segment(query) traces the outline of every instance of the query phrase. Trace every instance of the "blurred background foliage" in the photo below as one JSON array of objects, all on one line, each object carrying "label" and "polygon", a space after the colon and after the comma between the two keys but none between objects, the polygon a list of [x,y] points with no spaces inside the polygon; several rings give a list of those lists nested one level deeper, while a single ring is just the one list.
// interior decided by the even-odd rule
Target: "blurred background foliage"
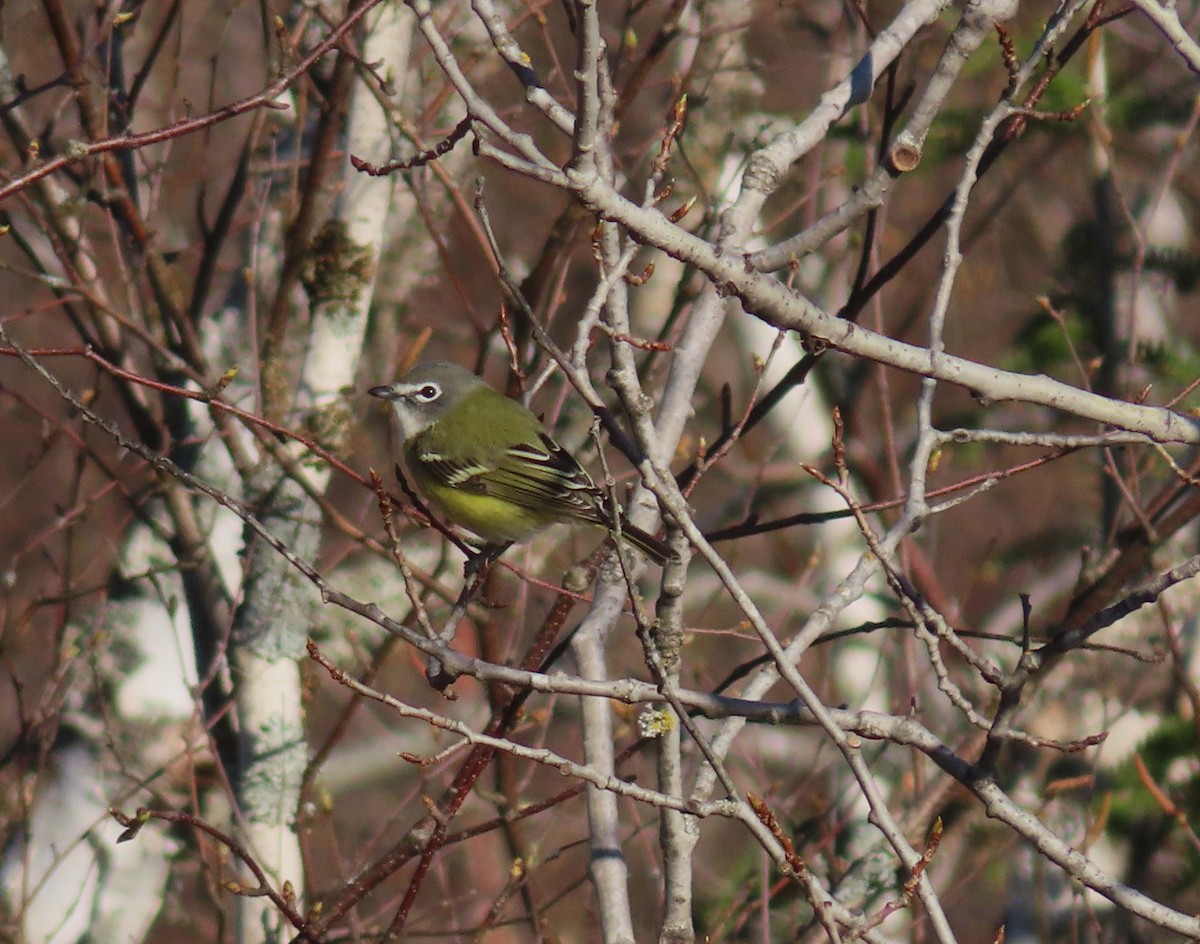
[{"label": "blurred background foliage", "polygon": [[[297,227],[302,210],[323,219],[345,184],[336,174],[313,185],[314,158],[346,158],[320,125],[345,94],[326,56],[271,107],[146,146],[72,164],[0,202],[0,320],[89,406],[129,435],[201,476],[218,453],[246,480],[275,460],[267,443],[199,424],[170,385],[219,394],[298,432],[314,426],[294,395],[314,300],[299,282],[278,298],[281,281],[316,253]],[[1037,108],[1054,114],[1091,102],[1074,120],[1033,120],[980,179],[964,227],[965,254],[945,336],[953,354],[1195,414],[1200,326],[1196,80],[1150,24],[1133,12],[1102,27],[1048,85]],[[172,807],[220,820],[228,784],[206,733],[216,724],[197,687],[224,682],[217,664],[187,689],[194,710],[149,730],[122,712],[120,689],[144,656],[125,639],[123,602],[151,598],[173,621],[190,610],[178,558],[156,551],[132,566],[127,542],[166,493],[161,476],[89,423],[12,356],[0,359],[0,842],[28,839],[35,799],[57,771],[66,731],[83,731],[116,784],[99,805]],[[1199,551],[1191,516],[1155,531],[1196,489],[1149,446],[1076,450],[974,443],[944,447],[929,471],[930,489],[955,488],[995,472],[995,486],[927,520],[902,553],[908,576],[955,627],[1006,668],[1021,654],[1020,593],[1031,593],[1033,638],[1052,635],[1078,592],[1137,551],[1146,554],[1112,593]],[[390,379],[418,351],[478,368],[500,388],[511,381],[500,282],[472,205],[479,179],[505,263],[553,339],[569,345],[597,282],[593,220],[556,191],[496,168],[461,143],[444,158],[395,175],[406,206],[379,252],[371,322],[355,384],[321,438],[352,470],[391,472],[395,443],[364,388]],[[59,1],[0,5],[0,43],[7,60],[0,161],[5,183],[80,142],[161,128],[255,93],[314,46],[344,14],[339,4]],[[630,193],[640,193],[674,103],[687,85],[688,115],[672,164],[670,210],[696,199],[683,225],[711,237],[750,154],[807,113],[901,8],[896,2],[663,3],[601,4],[620,107],[615,150]],[[1057,751],[1012,749],[1003,758],[1005,784],[1077,846],[1107,842],[1113,874],[1188,913],[1197,903],[1197,608],[1187,595],[1103,636],[1114,648],[1072,654],[1040,683],[1017,720],[1038,738],[1068,740],[1115,732],[1078,754],[1073,791],[1045,793]],[[865,547],[854,531],[809,519],[767,530],[758,524],[836,509],[801,463],[833,476],[830,413],[840,410],[855,495],[882,525],[895,520],[913,440],[917,378],[829,354],[786,404],[740,438],[690,495],[704,531],[746,527],[719,545],[782,639],[795,634]],[[512,812],[572,787],[556,772],[501,757],[480,783],[451,830],[488,824],[444,849],[415,908],[414,935],[513,941],[595,939],[583,804],[578,791],[515,823]],[[305,667],[311,769],[299,820],[311,900],[328,899],[408,831],[458,769],[449,735],[406,725]],[[873,910],[898,894],[894,861],[877,855],[854,782],[829,745],[809,729],[751,729],[729,759],[742,784],[767,797],[806,862],[851,907]],[[850,301],[858,268],[872,274],[904,248],[951,195],[981,120],[1008,82],[998,42],[973,56],[937,118],[917,169],[898,180],[869,226],[862,219],[789,273],[797,288],[829,312]],[[1019,941],[1020,842],[912,751],[874,744],[870,763],[918,846],[940,815],[947,831],[932,871],[961,942],[991,941],[1005,920]],[[865,607],[805,655],[800,667],[828,704],[920,715],[951,746],[968,754],[978,733],[951,708],[888,587],[876,584]],[[890,79],[840,121],[769,200],[757,231],[764,246],[787,238],[845,200],[873,170],[958,17],[950,11],[907,46]],[[707,822],[697,859],[696,924],[707,941],[815,940],[821,932],[804,900],[736,825]],[[559,529],[511,553],[486,588],[487,617],[465,626],[456,644],[496,662],[518,662],[566,567],[592,550],[596,535]],[[407,610],[370,489],[337,470],[322,508],[319,570],[338,587],[398,614]],[[452,704],[425,686],[422,660],[363,621],[325,607],[309,630],[347,671],[430,709],[481,726],[502,694],[465,677]],[[231,940],[222,852],[190,830],[177,831],[169,881],[146,941]],[[680,472],[768,392],[756,369],[768,352],[728,323],[708,362],[672,470]],[[762,657],[762,648],[710,571],[694,564],[687,587],[684,683],[710,691]],[[661,390],[674,344],[705,286],[698,274],[646,248],[630,271],[655,270],[631,291],[636,332],[660,346],[637,355],[647,390]],[[438,4],[437,19],[471,78],[502,115],[563,163],[571,142],[537,118],[464,4]],[[462,115],[435,61],[418,37],[406,75],[394,75],[393,152],[406,157],[444,140]],[[945,236],[940,229],[860,309],[864,326],[924,345]],[[556,2],[505,5],[504,16],[552,95],[573,108],[571,16]],[[966,390],[943,387],[935,403],[936,425],[1085,435],[1099,426],[1028,404],[982,402]],[[1076,890],[1055,905],[1049,866],[1039,864],[1041,940],[1072,915],[1078,940],[1170,940]],[[655,812],[629,804],[624,836],[644,940],[655,936],[661,863]],[[432,609],[455,595],[461,559],[433,532],[400,522]],[[531,404],[595,472],[599,467],[583,402],[555,375]],[[511,737],[578,755],[578,706],[564,696],[531,702]],[[616,706],[621,778],[653,784],[656,770],[631,708]],[[381,884],[348,928],[365,937],[391,914],[410,872]],[[1022,57],[1039,37],[1052,5],[1024,2],[1007,29]],[[986,715],[995,692],[946,651],[950,673]],[[528,378],[547,362],[516,317],[511,350]],[[646,664],[628,624],[611,671],[645,678]],[[9,899],[0,938],[37,940],[20,922],[31,886]],[[76,63],[48,38],[55,11],[74,34]],[[33,876],[26,858],[22,872],[60,897],[75,894],[60,871]],[[904,914],[893,939],[929,940],[920,916]],[[204,537],[214,534],[216,507],[205,498],[194,505]],[[265,359],[278,305],[287,311],[275,362]],[[588,364],[601,385],[610,361],[598,336]],[[85,347],[146,382],[97,369]],[[694,45],[705,66],[685,75],[681,47]],[[1195,451],[1173,449],[1173,462],[1195,475]],[[632,474],[611,448],[605,454],[622,485]],[[792,364],[804,351],[789,337],[777,358]],[[381,87],[360,59],[352,81]]]}]

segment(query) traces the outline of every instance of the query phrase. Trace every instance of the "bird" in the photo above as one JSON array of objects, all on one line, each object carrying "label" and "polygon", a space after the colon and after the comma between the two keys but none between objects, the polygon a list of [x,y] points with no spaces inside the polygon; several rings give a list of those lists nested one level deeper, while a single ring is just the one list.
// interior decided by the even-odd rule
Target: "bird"
[{"label": "bird", "polygon": [[459,365],[445,362],[420,363],[394,383],[369,388],[369,395],[391,403],[398,421],[405,463],[418,488],[447,519],[494,546],[522,542],[557,522],[582,522],[604,528],[661,565],[677,555],[658,537],[621,520],[620,512],[569,451],[560,446],[532,412]]}]

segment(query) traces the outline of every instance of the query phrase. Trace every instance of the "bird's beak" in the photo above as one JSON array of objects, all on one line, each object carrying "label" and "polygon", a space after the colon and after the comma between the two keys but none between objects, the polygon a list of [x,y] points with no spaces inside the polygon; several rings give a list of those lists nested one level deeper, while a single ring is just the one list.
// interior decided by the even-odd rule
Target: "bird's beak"
[{"label": "bird's beak", "polygon": [[369,395],[385,400],[394,400],[399,398],[399,394],[396,390],[394,386],[388,385],[374,386],[367,391]]}]

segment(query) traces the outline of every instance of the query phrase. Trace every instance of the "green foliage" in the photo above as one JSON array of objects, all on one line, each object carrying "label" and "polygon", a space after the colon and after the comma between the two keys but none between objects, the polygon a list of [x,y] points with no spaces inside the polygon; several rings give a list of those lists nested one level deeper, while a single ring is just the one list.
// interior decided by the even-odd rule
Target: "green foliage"
[{"label": "green foliage", "polygon": [[947,106],[938,116],[925,141],[921,158],[921,167],[925,169],[934,168],[961,157],[971,146],[979,130],[979,117],[977,112],[962,108]]},{"label": "green foliage", "polygon": [[1149,127],[1160,126],[1184,127],[1190,119],[1195,91],[1194,86],[1181,84],[1169,89],[1149,88],[1139,83],[1132,83],[1113,91],[1108,100],[1107,124],[1113,132],[1122,135],[1136,133]]},{"label": "green foliage", "polygon": [[1091,346],[1091,332],[1088,325],[1071,310],[1066,311],[1061,324],[1052,319],[1046,312],[1040,310],[1029,314],[1027,323],[1018,334],[1012,351],[1002,365],[1008,369],[1030,373],[1056,373],[1065,365],[1071,362],[1071,350],[1078,352]]},{"label": "green foliage", "polygon": [[[1200,355],[1185,345],[1176,343],[1169,343],[1162,345],[1141,345],[1138,350],[1138,362],[1158,384],[1169,385],[1171,389],[1176,389],[1189,385],[1200,373]],[[1196,399],[1191,399],[1177,405],[1178,410],[1196,406]]]},{"label": "green foliage", "polygon": [[1145,271],[1157,272],[1168,276],[1177,290],[1184,294],[1192,294],[1200,280],[1200,257],[1185,250],[1167,247],[1148,247],[1144,263]]},{"label": "green foliage", "polygon": [[[867,167],[868,143],[857,126],[849,127],[835,126],[830,135],[830,139],[836,138],[843,141],[846,145],[840,156],[842,161],[843,173],[847,179],[856,181],[864,179],[867,174]],[[870,147],[875,148],[875,143],[871,142]]]},{"label": "green foliage", "polygon": [[[1058,321],[1041,307],[1029,314],[1005,366],[1027,372],[1059,373],[1074,369],[1072,352],[1086,364],[1113,349],[1117,327],[1123,315],[1114,311],[1118,290],[1115,279],[1133,270],[1134,258],[1127,231],[1107,232],[1095,220],[1085,220],[1072,227],[1063,238],[1060,262],[1056,271],[1058,287],[1048,300],[1052,308],[1061,315]],[[1141,274],[1165,276],[1171,286],[1182,294],[1192,293],[1200,282],[1200,258],[1196,253],[1174,248],[1149,247],[1142,261]],[[1144,345],[1137,351],[1138,364],[1155,380],[1175,379],[1186,385],[1196,374],[1197,360],[1186,345],[1174,344],[1164,346]]]},{"label": "green foliage", "polygon": [[[1037,107],[1040,112],[1053,113],[1068,111],[1078,106],[1089,98],[1085,76],[1082,69],[1068,68],[1057,75],[1047,88]],[[1048,131],[1070,129],[1078,129],[1081,134],[1086,132],[1081,122],[1067,123],[1038,121],[1033,126]]]},{"label": "green foliage", "polygon": [[[1169,799],[1193,830],[1200,824],[1200,744],[1195,721],[1177,716],[1165,717],[1157,729],[1147,736],[1135,754],[1141,758],[1149,778]],[[1161,823],[1174,850],[1186,860],[1186,867],[1179,875],[1180,884],[1200,879],[1200,854],[1183,833],[1187,827],[1168,814],[1139,771],[1135,759],[1131,757],[1113,772],[1112,800],[1108,823],[1109,831],[1126,839],[1148,822]]]}]

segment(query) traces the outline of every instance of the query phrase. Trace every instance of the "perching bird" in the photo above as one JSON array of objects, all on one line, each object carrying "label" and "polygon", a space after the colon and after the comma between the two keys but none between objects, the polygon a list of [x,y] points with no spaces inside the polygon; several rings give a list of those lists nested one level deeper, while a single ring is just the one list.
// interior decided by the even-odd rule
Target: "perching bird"
[{"label": "perching bird", "polygon": [[[521,404],[501,394],[461,366],[449,363],[421,363],[394,384],[372,387],[369,394],[392,403],[399,421],[407,469],[421,491],[449,521],[474,533],[491,545],[524,541],[553,523],[582,521],[617,533],[619,528],[609,500],[579,463],[551,437],[538,418]],[[621,520],[619,530],[621,538],[660,564],[675,555],[670,548],[656,537]]]}]

